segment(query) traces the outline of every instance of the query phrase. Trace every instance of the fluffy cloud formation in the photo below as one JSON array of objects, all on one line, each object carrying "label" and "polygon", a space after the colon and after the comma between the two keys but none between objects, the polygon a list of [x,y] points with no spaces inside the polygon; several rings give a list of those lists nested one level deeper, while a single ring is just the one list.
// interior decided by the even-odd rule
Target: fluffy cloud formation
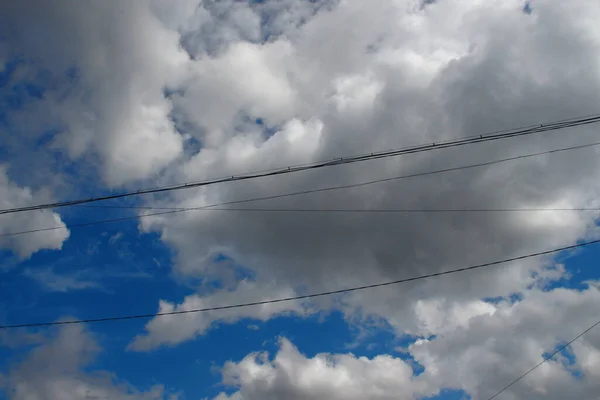
[{"label": "fluffy cloud formation", "polygon": [[[311,358],[304,357],[287,339],[282,339],[279,351],[272,360],[266,353],[253,353],[238,362],[228,362],[222,369],[223,384],[237,388],[232,395],[220,394],[214,400],[301,399],[417,399],[433,395],[444,389],[463,390],[474,399],[486,399],[541,361],[545,354],[574,337],[595,322],[597,317],[593,311],[600,297],[600,291],[593,285],[582,291],[558,289],[552,291],[532,290],[520,301],[513,304],[503,301],[495,305],[488,303],[429,304],[420,310],[419,317],[423,322],[430,319],[437,323],[441,314],[455,318],[454,323],[435,329],[436,337],[428,340],[420,339],[403,351],[409,353],[425,370],[418,375],[414,374],[411,362],[388,355],[380,355],[370,359],[348,355],[319,354]],[[575,343],[569,350],[571,356],[560,355],[540,367],[529,376],[501,395],[507,399],[561,399],[575,397],[588,400],[596,398],[599,387],[597,376],[600,359],[600,331],[592,331]]]},{"label": "fluffy cloud formation", "polygon": [[410,365],[399,358],[384,355],[369,359],[362,357],[355,357],[351,354],[341,355],[319,354],[312,358],[307,358],[299,352],[289,340],[281,339],[279,352],[272,361],[268,359],[268,354],[264,353],[251,354],[238,363],[230,362],[225,365],[222,371],[224,384],[242,389],[230,396],[221,393],[215,400],[292,399],[375,399],[379,400],[396,399],[412,399],[432,393],[423,382],[413,378],[413,371]]},{"label": "fluffy cloud formation", "polygon": [[[345,0],[320,12],[264,44],[236,39],[218,52],[205,54],[194,61],[193,71],[220,71],[209,81],[219,87],[219,96],[197,97],[208,92],[203,75],[186,83],[175,101],[175,110],[204,147],[170,173],[175,181],[195,181],[210,177],[455,138],[591,113],[599,99],[600,80],[597,74],[600,33],[591,20],[600,13],[600,7],[591,3],[539,2],[531,16],[522,12],[523,2],[440,1],[423,7],[412,1],[365,3]],[[571,244],[579,238],[596,235],[595,212],[548,211],[523,213],[424,213],[394,214],[193,212],[142,219],[142,230],[159,232],[163,240],[176,250],[175,272],[181,276],[202,276],[216,269],[208,257],[218,249],[253,271],[258,282],[275,278],[279,284],[299,290],[319,291],[390,280],[471,265]],[[589,207],[598,206],[597,148],[554,154],[503,164],[332,192],[284,198],[244,206],[294,208],[428,208]],[[592,126],[528,137],[283,176],[177,192],[148,204],[179,207],[194,206],[352,183],[464,165],[595,141],[597,127]],[[343,299],[347,314],[383,316],[401,332],[421,332],[412,309],[416,300],[431,297],[439,301],[481,299],[523,291],[551,262],[546,258],[423,283],[356,294]],[[186,107],[219,100],[218,111],[190,115]],[[247,62],[249,75],[241,74],[231,52],[236,52]],[[279,101],[259,101],[267,92]]]},{"label": "fluffy cloud formation", "polygon": [[[64,241],[68,238],[70,233],[59,214],[48,210],[2,215],[0,219],[0,234],[5,234],[35,229],[42,227],[61,227],[66,228],[29,235],[0,236],[0,248],[10,249],[22,258],[27,258],[37,251],[44,249],[60,250]],[[4,166],[0,166],[0,208],[5,209],[32,204],[49,199],[45,192],[34,192],[29,188],[23,188],[10,181]]]},{"label": "fluffy cloud formation", "polygon": [[[554,351],[598,321],[598,317],[593,310],[600,297],[597,283],[593,283],[582,291],[559,288],[551,291],[533,290],[526,292],[524,299],[513,304],[503,301],[493,307],[487,305],[485,310],[476,304],[431,304],[420,312],[420,320],[438,323],[440,314],[455,318],[454,322],[437,328],[438,336],[431,340],[419,340],[408,349],[415,360],[425,367],[424,375],[433,387],[452,387],[462,389],[477,399],[486,399],[541,361],[544,355]],[[585,399],[594,399],[600,386],[597,377],[600,364],[600,331],[594,329],[574,343],[568,350],[569,358],[563,354],[541,366],[503,395],[507,399],[560,399],[574,397]]]},{"label": "fluffy cloud formation", "polygon": [[141,392],[124,383],[120,383],[109,373],[105,371],[90,371],[89,367],[95,356],[101,349],[91,335],[82,326],[70,326],[61,329],[55,336],[31,351],[27,357],[19,364],[14,366],[4,378],[1,387],[11,400],[28,400],[32,399],[45,400],[113,399],[124,400],[151,400],[167,399],[162,386],[153,387],[147,392]]}]

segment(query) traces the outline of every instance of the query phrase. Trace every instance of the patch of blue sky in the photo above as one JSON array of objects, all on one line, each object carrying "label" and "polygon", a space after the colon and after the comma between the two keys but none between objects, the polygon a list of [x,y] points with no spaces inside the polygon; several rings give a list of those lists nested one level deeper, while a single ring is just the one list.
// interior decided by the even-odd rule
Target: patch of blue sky
[{"label": "patch of blue sky", "polygon": [[10,109],[19,109],[30,100],[37,100],[42,99],[46,91],[46,85],[51,82],[49,75],[43,71],[37,71],[35,75],[27,74],[21,74],[19,69],[24,68],[31,67],[33,64],[20,58],[14,58],[5,63],[4,69],[0,71],[0,106]]},{"label": "patch of blue sky", "polygon": [[14,89],[14,85],[13,78],[21,62],[19,59],[12,59],[5,63],[4,69],[0,71],[0,124],[6,128],[9,126],[7,115],[9,111],[19,107],[25,100],[22,91],[20,94],[18,89]]},{"label": "patch of blue sky", "polygon": [[467,393],[462,390],[450,389],[444,389],[437,395],[426,398],[422,400],[469,400],[472,398]]},{"label": "patch of blue sky", "polygon": [[[174,125],[177,132],[183,135],[188,134],[194,131],[197,131],[201,128],[196,126],[186,119],[184,114],[180,112],[176,108],[171,111],[169,116]],[[163,87],[163,96],[164,98],[172,101],[175,98],[185,95],[185,90],[181,88],[177,88]]]},{"label": "patch of blue sky", "polygon": [[[29,259],[3,273],[0,297],[1,320],[3,324],[14,324],[51,321],[65,317],[86,319],[117,315],[153,313],[157,311],[159,299],[181,299],[190,289],[180,286],[170,278],[171,254],[155,234],[137,235],[137,221],[119,224],[90,226],[77,233],[73,232],[60,252],[47,250],[36,253]],[[111,323],[90,324],[89,328],[100,338],[102,344],[106,346],[109,355],[123,361],[128,359],[129,353],[123,352],[125,342],[129,342],[135,335],[143,330],[145,319]],[[98,286],[88,287],[79,290],[53,291],[30,276],[45,271],[48,267],[58,276],[74,276],[95,282]],[[0,359],[9,360],[13,350],[0,346]],[[39,328],[32,331],[49,332],[51,328]],[[120,233],[124,234],[117,240],[113,239]],[[83,276],[76,275],[82,271],[87,271]],[[99,214],[88,210],[85,214]],[[120,369],[116,372],[126,372]],[[97,367],[102,364],[93,364]]]},{"label": "patch of blue sky", "polygon": [[259,117],[255,119],[255,124],[260,127],[262,131],[265,138],[266,139],[270,138],[271,137],[280,130],[281,130],[281,126],[275,125],[268,125],[264,119]]},{"label": "patch of blue sky", "polygon": [[[562,252],[552,258],[547,270],[557,270],[560,263],[564,268],[564,273],[559,279],[549,280],[544,282],[543,291],[550,291],[559,288],[575,289],[581,291],[588,288],[587,282],[600,280],[600,266],[598,262],[600,258],[600,244],[596,244],[585,248],[581,248],[574,251],[568,251]],[[485,301],[495,304],[505,301],[512,304],[523,299],[522,293],[513,293],[506,296],[493,297],[482,299]],[[527,289],[532,289],[532,285]]]},{"label": "patch of blue sky", "polygon": [[566,275],[559,280],[550,282],[547,286],[545,290],[551,290],[558,287],[564,287],[572,289],[583,290],[587,288],[586,282],[592,281],[596,281],[600,279],[600,265],[598,261],[600,258],[600,244],[596,244],[573,252],[566,252],[560,255],[556,258],[556,262],[564,265]]},{"label": "patch of blue sky", "polygon": [[488,297],[481,299],[484,301],[493,304],[498,304],[502,302],[508,302],[509,304],[513,304],[523,299],[523,297],[522,293],[512,293],[507,296]]},{"label": "patch of blue sky", "polygon": [[[547,362],[560,362],[563,366],[574,378],[579,380],[583,379],[583,375],[581,371],[575,368],[576,357],[575,356],[569,347],[563,349],[556,355],[551,359]],[[565,343],[558,343],[553,350],[553,353],[565,345]],[[550,356],[551,352],[546,352],[542,354],[542,358],[546,358]]]},{"label": "patch of blue sky", "polygon": [[[211,261],[217,269],[221,267],[233,272],[235,281],[237,282],[244,281],[256,281],[256,274],[253,270],[242,265],[228,255],[222,252],[218,252]],[[225,287],[225,284],[219,276],[215,277],[215,278],[205,282],[209,288],[217,289],[221,289]]]},{"label": "patch of blue sky", "polygon": [[[13,58],[6,63],[5,67],[0,73],[0,128],[5,136],[0,144],[0,160],[9,162],[8,174],[11,180],[21,186],[43,184],[36,181],[35,176],[27,172],[36,167],[36,161],[40,161],[40,168],[47,169],[46,174],[55,171],[68,178],[69,174],[75,177],[80,177],[85,173],[87,177],[97,178],[84,159],[74,162],[61,152],[52,150],[50,146],[53,140],[61,131],[61,126],[50,126],[39,132],[21,132],[13,125],[11,114],[16,112],[42,99],[46,92],[46,88],[57,83],[48,74],[41,70],[30,73],[21,73],[20,69],[33,67],[32,63],[20,58]],[[91,193],[96,190],[91,185],[79,184],[72,187],[82,194]],[[70,68],[65,73],[66,80],[61,83],[69,83],[76,79],[77,73],[75,68]],[[83,179],[79,182],[97,182],[97,179]]]},{"label": "patch of blue sky", "polygon": [[4,100],[9,108],[14,109],[21,109],[28,100],[37,100],[42,99],[46,89],[41,85],[31,82],[18,82],[11,86],[9,93],[5,94]]},{"label": "patch of blue sky", "polygon": [[[272,7],[264,0],[250,0],[249,4],[260,17],[261,39],[262,43],[277,40],[283,33],[280,29],[274,28],[280,25],[273,22],[278,16],[277,9]],[[297,21],[296,22],[296,28],[306,23],[310,18],[318,13],[323,8],[329,5],[335,1],[327,0],[309,0],[304,3],[309,3],[313,4],[312,14],[304,16]],[[285,8],[283,12],[289,12],[289,9]]]},{"label": "patch of blue sky", "polygon": [[[157,299],[166,296],[179,297],[181,292],[171,292],[178,287],[169,277],[171,252],[162,243],[156,234],[138,234],[136,219],[116,224],[102,224],[73,229],[69,238],[64,244],[62,251],[42,250],[15,266],[13,257],[11,262],[12,268],[3,275],[3,284],[9,285],[9,290],[3,291],[1,300],[3,309],[10,309],[19,300],[38,305],[26,317],[20,312],[7,312],[6,318],[10,323],[29,322],[29,320],[51,320],[65,314],[74,314],[79,317],[84,318],[108,314],[119,314],[124,311],[120,304],[126,304],[132,308],[130,312],[141,312],[140,304],[157,304]],[[37,281],[29,276],[50,268],[56,275],[75,276],[98,283],[98,287],[87,290],[68,291],[63,293],[43,289]],[[66,218],[67,224],[106,218],[106,214],[103,209],[70,208]],[[116,235],[123,235],[116,241]],[[27,270],[28,276],[22,273]],[[45,234],[41,232],[32,235]]]},{"label": "patch of blue sky", "polygon": [[428,6],[433,4],[438,0],[422,0],[421,3],[421,9],[423,9]]},{"label": "patch of blue sky", "polygon": [[[250,353],[267,351],[271,359],[276,355],[279,345],[279,338],[284,337],[293,342],[305,356],[312,357],[318,353],[331,352],[348,352],[345,347],[352,339],[352,332],[341,315],[334,313],[325,318],[317,315],[308,318],[288,317],[275,318],[265,322],[246,319],[234,324],[220,324],[193,340],[171,347],[167,347],[144,353],[128,353],[124,359],[111,357],[109,352],[99,361],[102,367],[112,370],[123,370],[127,375],[127,379],[136,384],[146,385],[149,379],[168,383],[170,386],[179,388],[189,398],[199,398],[215,396],[220,392],[228,389],[220,385],[221,378],[217,371],[229,360],[240,361]],[[129,340],[125,339],[119,343],[112,341],[116,349],[125,347]]]},{"label": "patch of blue sky", "polygon": [[255,133],[259,130],[261,132],[264,140],[266,140],[282,129],[281,125],[271,123],[265,118],[261,116],[252,115],[246,112],[240,112],[237,116],[235,130],[240,133]]},{"label": "patch of blue sky", "polygon": [[4,68],[0,72],[0,88],[3,88],[9,85],[12,81],[12,79],[19,65],[22,61],[17,58],[15,58],[8,61],[4,64]]},{"label": "patch of blue sky", "polygon": [[[362,356],[372,358],[382,354],[388,354],[401,359],[411,366],[414,375],[417,376],[423,373],[425,369],[422,365],[418,363],[408,351],[409,346],[416,342],[417,337],[406,335],[398,335],[391,326],[384,322],[382,322],[370,327],[361,326],[354,327],[354,341],[347,346],[348,350],[357,356]],[[433,339],[433,336],[427,339]]]}]

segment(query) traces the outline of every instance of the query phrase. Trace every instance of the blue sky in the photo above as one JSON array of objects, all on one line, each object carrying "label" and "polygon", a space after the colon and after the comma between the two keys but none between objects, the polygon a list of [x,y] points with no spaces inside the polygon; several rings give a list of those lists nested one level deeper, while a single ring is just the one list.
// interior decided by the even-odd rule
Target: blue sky
[{"label": "blue sky", "polygon": [[[0,6],[0,209],[131,191],[440,141],[597,113],[600,85],[597,71],[600,37],[594,23],[600,16],[599,5],[571,2],[475,1],[453,2],[385,1],[367,5],[359,1],[221,1],[60,3],[30,1]],[[0,400],[76,400],[88,397],[135,400],[405,399],[457,400],[486,399],[595,321],[599,292],[598,247],[416,282],[306,301],[185,315],[0,331]],[[590,143],[598,139],[598,127],[594,124],[537,135],[240,182],[92,204],[131,208],[79,207],[0,215],[0,234],[65,225],[63,229],[0,237],[0,325],[100,318],[219,306],[327,291],[433,273],[566,246],[598,238],[598,211],[551,210],[522,213],[420,213],[394,214],[193,212],[137,218],[146,211],[130,207],[191,207],[419,173]],[[249,207],[382,209],[572,208],[599,208],[598,149],[589,148],[381,184],[243,204]],[[600,332],[593,331],[498,397],[509,399],[593,399],[600,388]],[[132,219],[77,227],[88,222],[127,217]]]}]

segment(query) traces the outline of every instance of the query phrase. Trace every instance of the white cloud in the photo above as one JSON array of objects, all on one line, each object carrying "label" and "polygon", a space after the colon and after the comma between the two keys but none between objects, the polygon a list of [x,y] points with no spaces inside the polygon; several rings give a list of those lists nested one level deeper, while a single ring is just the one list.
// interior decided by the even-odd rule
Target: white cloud
[{"label": "white cloud", "polygon": [[145,392],[140,391],[123,382],[119,382],[110,372],[90,369],[90,365],[95,357],[101,350],[91,334],[87,332],[80,326],[70,326],[60,329],[55,336],[32,350],[22,362],[12,366],[9,373],[4,377],[2,388],[11,400],[65,400],[92,399],[146,400],[167,398],[162,386],[158,385]]},{"label": "white cloud", "polygon": [[[172,346],[200,335],[212,327],[214,322],[233,323],[243,318],[265,321],[275,316],[288,315],[305,315],[311,311],[299,301],[291,301],[279,303],[248,307],[232,310],[220,310],[154,317],[147,325],[145,334],[138,335],[129,346],[130,350],[141,351],[146,351],[154,349],[162,345]],[[181,304],[174,304],[164,300],[160,300],[158,313],[165,313],[216,307],[231,303],[233,297],[237,304],[252,301],[270,300],[273,293],[276,297],[289,297],[295,294],[290,289],[275,285],[260,285],[247,281],[243,281],[233,291],[221,291],[203,297],[195,294],[186,297]]]},{"label": "white cloud", "polygon": [[[470,302],[447,304],[436,310],[419,307],[415,311],[421,319],[455,318],[454,323],[445,325],[433,330],[434,338],[418,340],[405,350],[425,369],[416,377],[409,361],[383,354],[371,359],[345,354],[319,354],[311,358],[305,357],[286,339],[281,340],[279,352],[271,360],[266,353],[252,353],[239,362],[227,362],[222,369],[223,383],[237,390],[231,395],[221,394],[215,398],[220,400],[289,399],[354,398],[391,399],[395,398],[416,399],[433,395],[444,389],[464,390],[474,399],[486,399],[542,360],[543,356],[577,335],[597,320],[593,310],[599,299],[600,292],[593,286],[583,291],[560,289],[550,291],[532,290],[520,301],[514,304],[502,302],[495,305]],[[592,331],[571,346],[574,363],[561,356],[543,365],[502,395],[505,399],[559,399],[575,397],[588,400],[595,398],[599,386],[597,378],[600,359],[600,331]],[[573,377],[572,372],[580,372],[580,378]]]},{"label": "white cloud", "polygon": [[280,348],[273,360],[269,360],[266,353],[251,354],[238,363],[228,362],[223,369],[223,383],[240,389],[230,396],[223,393],[216,397],[215,400],[233,399],[237,400],[306,399],[396,399],[415,399],[421,396],[435,394],[414,376],[411,366],[399,358],[383,355],[370,359],[363,357],[356,357],[351,354],[319,354],[311,358],[304,357],[288,339],[281,339]]},{"label": "white cloud", "polygon": [[[425,375],[433,386],[462,388],[475,398],[487,398],[542,360],[543,354],[554,351],[556,347],[570,340],[597,321],[597,316],[592,311],[600,296],[598,289],[593,286],[581,292],[562,288],[546,292],[534,290],[525,293],[525,298],[511,306],[505,303],[498,304],[494,313],[471,312],[471,316],[458,321],[454,329],[445,327],[440,330],[440,335],[431,341],[423,340],[411,346],[409,351],[426,369]],[[560,399],[568,397],[587,399],[595,398],[599,387],[595,378],[598,362],[596,356],[600,350],[598,339],[600,335],[599,331],[592,331],[570,347],[576,361],[567,369],[568,361],[561,357],[543,365],[509,390],[503,397],[509,399]],[[581,378],[574,377],[570,371],[580,371]]]},{"label": "white cloud", "polygon": [[[0,248],[12,250],[21,258],[28,258],[34,253],[43,249],[60,250],[63,244],[68,238],[70,233],[59,214],[48,210],[44,210],[2,215],[0,219],[0,234],[5,234],[50,227],[61,227],[66,228],[24,235],[6,236],[0,236]],[[20,187],[10,180],[6,172],[6,166],[0,166],[0,208],[5,209],[30,205],[49,200],[49,198],[43,191],[35,192],[26,187]]]},{"label": "white cloud", "polygon": [[[287,64],[293,49],[285,40],[262,45],[242,42],[233,44],[222,54],[215,58],[201,59],[192,64],[188,80],[184,84],[184,94],[173,96],[174,107],[196,128],[191,133],[203,142],[206,147],[218,147],[235,132],[231,131],[241,111],[253,116],[265,118],[270,124],[280,124],[293,117],[296,96],[287,76],[288,70]],[[199,135],[205,131],[206,135]]]}]

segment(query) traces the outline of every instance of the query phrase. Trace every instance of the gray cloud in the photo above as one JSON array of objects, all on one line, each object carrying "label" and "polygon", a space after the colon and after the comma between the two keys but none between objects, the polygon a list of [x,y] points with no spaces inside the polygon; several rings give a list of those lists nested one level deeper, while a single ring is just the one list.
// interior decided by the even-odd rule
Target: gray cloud
[{"label": "gray cloud", "polygon": [[80,326],[71,326],[60,329],[55,336],[32,350],[20,364],[14,365],[10,372],[5,376],[2,388],[10,399],[19,400],[31,399],[52,400],[101,399],[140,400],[161,399],[166,398],[162,386],[153,387],[147,392],[141,392],[127,384],[120,382],[111,374],[105,371],[89,370],[89,366],[97,353],[101,350],[93,337]]},{"label": "gray cloud", "polygon": [[[523,14],[517,2],[481,4],[439,2],[419,11],[409,2],[366,7],[347,1],[331,11],[319,13],[295,32],[263,47],[253,44],[231,45],[228,51],[257,60],[246,69],[253,79],[214,82],[219,89],[219,112],[226,122],[242,110],[292,119],[268,139],[256,130],[244,133],[227,130],[227,124],[216,121],[200,138],[207,146],[173,173],[177,181],[199,180],[210,176],[265,168],[471,135],[593,112],[600,83],[595,73],[599,39],[592,27],[583,36],[580,21],[599,11],[593,5],[540,5],[534,18]],[[142,220],[144,230],[161,232],[163,240],[177,250],[176,271],[183,275],[204,275],[210,268],[206,257],[218,248],[256,272],[258,279],[275,277],[283,284],[320,290],[417,275],[565,245],[593,233],[595,214],[545,212],[528,214],[419,214],[388,216],[327,214],[303,215],[216,213],[190,213]],[[275,207],[353,207],[457,208],[596,205],[596,150],[590,150],[537,158],[515,163],[355,189],[260,203]],[[467,164],[595,140],[596,126],[501,142],[391,159],[320,171],[181,192],[158,204],[177,206],[196,205],[354,182]],[[527,269],[538,269],[545,264],[525,263],[514,266],[391,292],[398,303],[410,304],[416,294],[468,297],[495,296],[523,290],[530,281]],[[260,102],[253,111],[239,101],[251,87],[261,91],[261,96],[278,96],[289,87],[295,101]],[[240,76],[229,52],[196,63],[199,72],[217,63],[222,76]],[[369,293],[354,304],[374,312],[382,306],[396,313],[398,307],[386,307],[376,300],[386,296]],[[200,81],[190,81],[190,91],[177,100],[177,107],[198,104],[200,93],[193,90]],[[351,25],[356,32],[344,36],[332,28]],[[255,74],[252,65],[271,71],[270,75]],[[325,46],[323,38],[335,39],[335,46]],[[211,137],[211,129],[228,135]],[[377,42],[375,49],[364,51],[371,42]],[[548,42],[559,31],[561,40]],[[370,307],[367,297],[376,302]]]},{"label": "gray cloud", "polygon": [[[145,4],[105,2],[89,6],[76,1],[58,4],[31,0],[26,2],[4,2],[2,6],[2,24],[6,30],[8,44],[7,57],[26,60],[26,78],[44,86],[45,92],[42,100],[30,102],[9,117],[13,128],[5,134],[15,136],[9,143],[15,148],[29,154],[42,134],[54,129],[57,133],[48,140],[50,147],[66,154],[73,161],[87,155],[89,161],[99,161],[102,175],[109,185],[119,185],[154,175],[179,156],[183,145],[182,138],[175,130],[169,116],[171,105],[163,94],[164,88],[177,79],[179,65],[186,62],[188,56],[178,48],[178,34],[164,29]],[[48,79],[39,81],[39,75]]]}]

